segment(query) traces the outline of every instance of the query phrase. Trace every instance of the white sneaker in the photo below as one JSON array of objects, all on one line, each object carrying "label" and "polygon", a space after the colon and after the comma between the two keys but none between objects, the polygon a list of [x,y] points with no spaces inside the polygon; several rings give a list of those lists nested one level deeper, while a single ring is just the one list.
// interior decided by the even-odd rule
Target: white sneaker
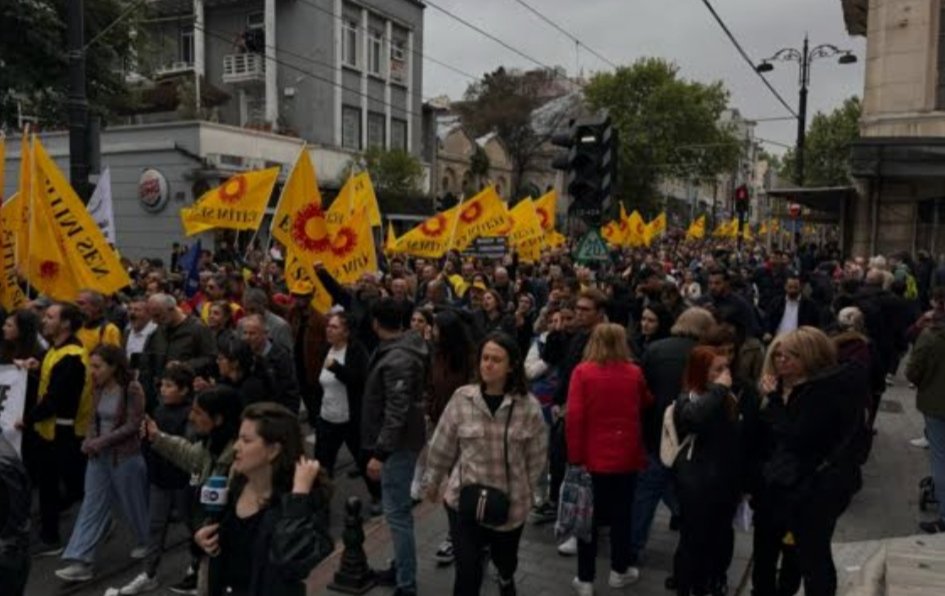
[{"label": "white sneaker", "polygon": [[558,546],[557,548],[559,555],[566,556],[573,556],[577,554],[578,546],[576,537],[572,536]]},{"label": "white sneaker", "polygon": [[589,582],[584,582],[580,581],[578,577],[574,577],[571,583],[573,589],[578,596],[593,596],[594,592],[594,587],[593,583]]},{"label": "white sneaker", "polygon": [[924,437],[920,437],[915,439],[910,440],[909,443],[913,446],[917,448],[927,449],[929,448],[929,444],[928,440]]},{"label": "white sneaker", "polygon": [[622,574],[612,570],[611,569],[608,581],[608,585],[613,588],[620,588],[628,586],[637,582],[640,577],[639,569],[631,566]]},{"label": "white sneaker", "polygon": [[155,590],[160,586],[155,577],[150,577],[143,571],[129,583],[118,590],[118,595],[127,596],[136,595]]},{"label": "white sneaker", "polygon": [[77,562],[66,567],[55,571],[55,575],[61,579],[68,582],[83,582],[91,580],[94,576],[91,565],[86,563]]},{"label": "white sneaker", "polygon": [[138,546],[131,550],[130,557],[135,560],[141,560],[145,558],[148,554],[149,550],[149,546]]}]

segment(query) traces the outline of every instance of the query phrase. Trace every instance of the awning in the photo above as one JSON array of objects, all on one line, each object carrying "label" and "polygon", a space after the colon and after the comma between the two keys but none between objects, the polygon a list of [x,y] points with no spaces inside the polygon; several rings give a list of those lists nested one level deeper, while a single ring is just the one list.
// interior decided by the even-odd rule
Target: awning
[{"label": "awning", "polygon": [[862,137],[851,145],[851,172],[854,177],[861,178],[945,178],[945,138],[939,137]]},{"label": "awning", "polygon": [[837,217],[841,216],[846,201],[856,196],[856,189],[851,186],[835,186],[829,187],[792,188],[768,189],[766,192],[768,196],[776,198],[792,203],[798,203],[810,209]]}]

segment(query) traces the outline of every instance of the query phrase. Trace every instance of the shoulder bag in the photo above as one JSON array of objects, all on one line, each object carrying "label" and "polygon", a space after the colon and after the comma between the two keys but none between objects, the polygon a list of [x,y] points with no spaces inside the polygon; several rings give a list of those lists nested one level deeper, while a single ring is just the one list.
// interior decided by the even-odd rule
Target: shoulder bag
[{"label": "shoulder bag", "polygon": [[481,525],[490,526],[501,526],[507,523],[511,504],[509,495],[510,489],[510,470],[508,448],[508,434],[515,403],[514,397],[509,408],[504,434],[504,451],[506,486],[506,491],[483,484],[478,483],[461,486],[459,500],[459,513],[466,519]]}]

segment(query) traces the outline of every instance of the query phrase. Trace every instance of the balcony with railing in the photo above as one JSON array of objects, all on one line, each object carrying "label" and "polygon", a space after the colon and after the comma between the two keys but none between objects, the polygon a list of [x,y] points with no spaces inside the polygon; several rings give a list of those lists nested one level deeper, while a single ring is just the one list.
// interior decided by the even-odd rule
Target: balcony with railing
[{"label": "balcony with railing", "polygon": [[224,84],[243,85],[261,84],[265,81],[265,59],[263,55],[255,53],[241,53],[224,55],[222,80]]}]

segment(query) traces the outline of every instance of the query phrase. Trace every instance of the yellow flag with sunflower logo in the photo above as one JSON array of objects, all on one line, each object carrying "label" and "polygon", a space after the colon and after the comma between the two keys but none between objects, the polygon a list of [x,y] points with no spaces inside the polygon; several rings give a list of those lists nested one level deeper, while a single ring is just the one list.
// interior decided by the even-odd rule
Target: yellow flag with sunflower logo
[{"label": "yellow flag with sunflower logo", "polygon": [[189,208],[181,209],[181,217],[185,232],[189,236],[213,228],[224,228],[240,230],[257,230],[262,220],[270,197],[280,171],[279,166],[263,170],[239,173],[229,178],[221,185],[206,192]]},{"label": "yellow flag with sunflower logo", "polygon": [[298,158],[283,188],[278,205],[274,214],[271,229],[272,236],[281,243],[299,259],[310,265],[316,261],[330,258],[331,240],[314,169],[307,146],[303,146]]},{"label": "yellow flag with sunflower logo", "polygon": [[460,204],[456,223],[450,248],[458,251],[462,251],[469,247],[476,238],[483,236],[491,236],[508,225],[508,211],[504,202],[495,191],[494,187],[490,186],[483,190],[472,198]]},{"label": "yellow flag with sunflower logo", "polygon": [[321,313],[326,315],[333,305],[331,296],[318,277],[314,269],[304,263],[290,251],[286,254],[284,275],[287,287],[290,293],[305,296],[312,295],[310,306]]},{"label": "yellow flag with sunflower logo", "polygon": [[325,261],[326,268],[329,272],[340,284],[354,284],[363,274],[378,272],[377,256],[370,218],[365,205],[352,216],[346,219],[332,235],[332,242],[330,250],[330,258]]},{"label": "yellow flag with sunflower logo", "polygon": [[460,204],[445,211],[435,214],[407,232],[398,238],[394,247],[396,252],[424,258],[438,258],[443,256],[448,250],[458,216]]}]

